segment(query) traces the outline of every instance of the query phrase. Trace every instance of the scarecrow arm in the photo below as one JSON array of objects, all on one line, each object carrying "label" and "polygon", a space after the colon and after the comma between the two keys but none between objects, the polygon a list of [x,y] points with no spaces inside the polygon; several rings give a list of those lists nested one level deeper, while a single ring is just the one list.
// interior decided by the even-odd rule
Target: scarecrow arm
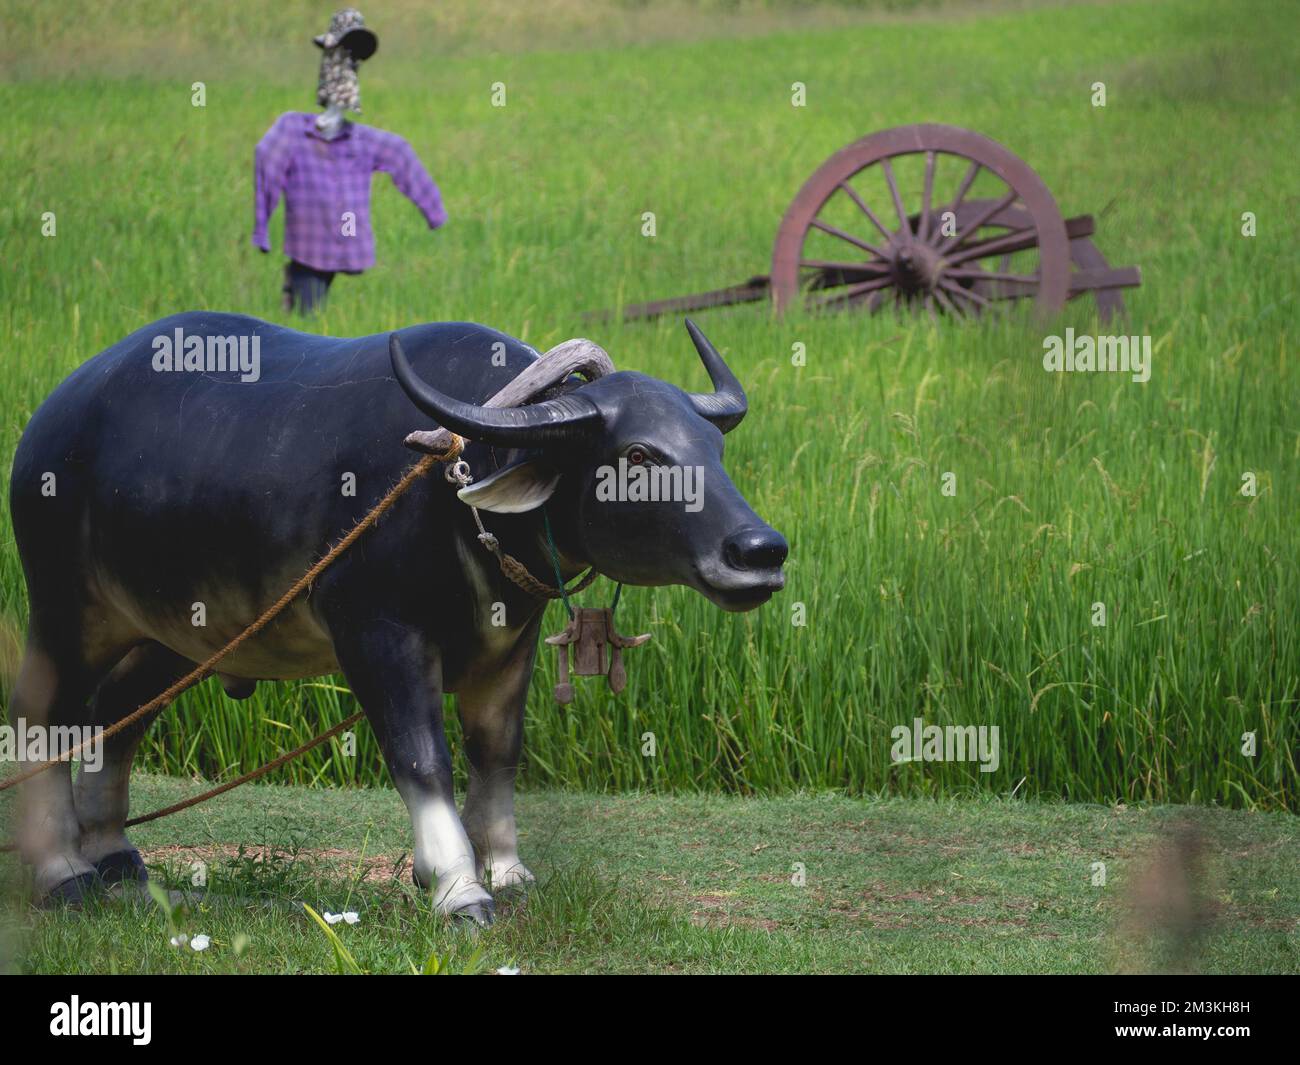
[{"label": "scarecrow arm", "polygon": [[380,138],[378,151],[374,163],[374,169],[390,174],[397,189],[415,204],[424,215],[431,229],[437,229],[447,222],[448,216],[442,202],[440,191],[412,148],[404,139],[394,133],[384,132]]},{"label": "scarecrow arm", "polygon": [[255,215],[252,243],[263,252],[269,252],[270,244],[267,232],[268,223],[284,191],[291,158],[291,114],[280,116],[257,144],[254,156],[254,201]]}]

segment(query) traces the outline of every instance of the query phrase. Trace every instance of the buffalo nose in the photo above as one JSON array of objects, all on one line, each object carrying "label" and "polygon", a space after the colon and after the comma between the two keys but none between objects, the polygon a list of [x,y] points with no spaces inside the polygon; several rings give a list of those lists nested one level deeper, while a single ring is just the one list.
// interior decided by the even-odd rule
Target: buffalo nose
[{"label": "buffalo nose", "polygon": [[788,543],[781,534],[769,526],[758,526],[745,529],[729,536],[724,543],[723,554],[725,561],[734,568],[747,569],[772,569],[780,567],[788,555]]}]

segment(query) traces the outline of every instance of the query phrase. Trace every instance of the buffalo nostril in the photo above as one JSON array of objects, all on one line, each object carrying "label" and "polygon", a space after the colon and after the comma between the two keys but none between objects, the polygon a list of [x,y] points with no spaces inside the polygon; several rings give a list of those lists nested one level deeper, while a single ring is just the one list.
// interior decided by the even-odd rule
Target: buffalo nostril
[{"label": "buffalo nostril", "polygon": [[780,567],[788,555],[788,545],[784,537],[774,529],[765,526],[746,529],[727,538],[723,550],[724,559],[731,567],[743,569],[771,569]]}]

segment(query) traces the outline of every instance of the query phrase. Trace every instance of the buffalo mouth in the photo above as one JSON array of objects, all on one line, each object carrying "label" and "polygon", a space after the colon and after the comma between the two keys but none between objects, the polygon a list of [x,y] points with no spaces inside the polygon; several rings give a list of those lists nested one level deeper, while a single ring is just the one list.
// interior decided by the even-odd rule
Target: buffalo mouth
[{"label": "buffalo mouth", "polygon": [[745,612],[761,606],[785,586],[784,573],[780,567],[759,570],[751,569],[739,569],[723,565],[698,568],[696,576],[695,586],[699,592],[720,608],[732,612]]}]

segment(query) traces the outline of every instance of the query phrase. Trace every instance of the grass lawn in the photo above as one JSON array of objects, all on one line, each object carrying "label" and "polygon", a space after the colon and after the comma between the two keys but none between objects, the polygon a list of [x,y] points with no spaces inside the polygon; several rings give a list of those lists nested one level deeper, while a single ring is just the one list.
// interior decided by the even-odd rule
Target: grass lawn
[{"label": "grass lawn", "polygon": [[[326,936],[297,906],[360,913],[360,923],[335,929],[362,969],[378,973],[407,973],[434,953],[455,971],[516,966],[527,972],[676,972],[1081,973],[1166,969],[1174,956],[1164,935],[1134,933],[1125,916],[1141,904],[1140,885],[1173,827],[1194,816],[1205,843],[1203,891],[1211,921],[1179,966],[1210,973],[1300,972],[1300,823],[1288,815],[1169,807],[1065,805],[996,800],[854,800],[826,795],[771,798],[527,793],[520,797],[521,850],[540,882],[523,906],[503,902],[495,927],[477,938],[445,927],[409,883],[408,822],[397,794],[387,789],[349,791],[249,785],[196,810],[133,831],[157,879],[178,888],[190,881],[195,860],[208,865],[208,892],[177,912],[175,930],[212,937],[206,952],[172,948],[162,912],[149,901],[109,901],[86,912],[7,908],[3,925],[7,967],[27,972],[332,972],[337,964]],[[135,809],[153,808],[193,792],[189,783],[141,774],[133,787]],[[1106,885],[1093,886],[1095,862],[1106,863]],[[803,887],[792,883],[797,862],[806,870]],[[15,862],[0,864],[13,888]]]}]

